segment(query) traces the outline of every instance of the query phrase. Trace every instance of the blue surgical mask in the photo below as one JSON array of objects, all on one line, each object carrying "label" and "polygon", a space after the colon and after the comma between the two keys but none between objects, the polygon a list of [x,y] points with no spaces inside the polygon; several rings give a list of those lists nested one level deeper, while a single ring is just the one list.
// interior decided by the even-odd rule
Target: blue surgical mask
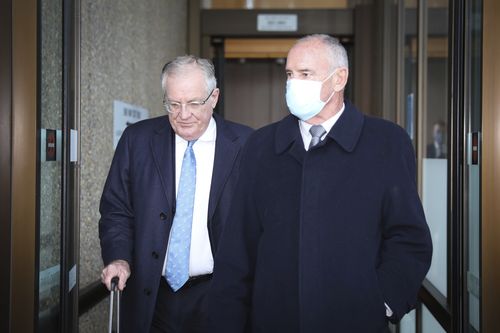
[{"label": "blue surgical mask", "polygon": [[332,76],[335,72],[335,71],[322,81],[291,79],[287,80],[286,91],[286,99],[287,105],[291,113],[303,121],[307,121],[320,113],[323,108],[330,100],[335,92],[334,90],[327,100],[326,102],[322,101],[320,97],[322,84]]}]

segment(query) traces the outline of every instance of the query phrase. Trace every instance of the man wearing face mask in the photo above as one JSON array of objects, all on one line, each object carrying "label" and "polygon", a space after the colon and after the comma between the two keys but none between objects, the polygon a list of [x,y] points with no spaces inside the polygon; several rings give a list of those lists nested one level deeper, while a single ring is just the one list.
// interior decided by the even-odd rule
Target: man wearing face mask
[{"label": "man wearing face mask", "polygon": [[446,150],[446,145],[444,144],[445,130],[445,125],[443,121],[439,121],[433,125],[433,142],[427,145],[427,158],[439,158],[443,159],[447,157]]},{"label": "man wearing face mask", "polygon": [[432,249],[431,239],[416,187],[415,157],[411,141],[404,130],[393,123],[364,115],[342,97],[348,77],[348,62],[346,52],[338,40],[326,35],[311,35],[298,40],[288,53],[286,68],[287,77],[286,100],[291,114],[280,121],[256,131],[249,139],[243,151],[239,181],[226,228],[221,241],[214,267],[214,276],[208,298],[212,332],[224,333],[255,332],[315,332],[387,332],[388,321],[397,322],[416,305],[418,291],[430,265]]}]

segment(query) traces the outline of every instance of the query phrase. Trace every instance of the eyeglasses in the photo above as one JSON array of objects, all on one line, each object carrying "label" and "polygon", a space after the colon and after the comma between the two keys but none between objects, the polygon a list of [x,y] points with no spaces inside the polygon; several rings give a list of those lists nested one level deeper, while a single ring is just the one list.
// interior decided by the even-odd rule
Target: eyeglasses
[{"label": "eyeglasses", "polygon": [[204,101],[191,101],[186,103],[182,103],[178,102],[165,100],[163,104],[167,112],[175,115],[179,114],[182,110],[182,106],[184,105],[187,111],[192,112],[190,113],[200,112],[203,108],[203,107],[212,95],[215,89],[213,89]]}]

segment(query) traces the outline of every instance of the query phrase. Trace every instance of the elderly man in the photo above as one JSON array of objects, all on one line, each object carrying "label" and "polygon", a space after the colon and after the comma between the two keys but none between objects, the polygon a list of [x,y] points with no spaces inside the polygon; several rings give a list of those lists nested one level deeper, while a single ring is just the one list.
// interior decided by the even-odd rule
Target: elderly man
[{"label": "elderly man", "polygon": [[184,55],[165,65],[161,78],[165,107],[168,115],[136,123],[125,130],[117,147],[101,199],[99,229],[104,267],[101,279],[109,289],[112,277],[119,276],[119,289],[123,290],[122,319],[121,327],[127,332],[199,332],[204,329],[205,315],[204,299],[212,275],[213,260],[227,216],[238,174],[241,147],[252,130],[247,127],[226,121],[212,112],[219,97],[213,65],[207,60]]},{"label": "elderly man", "polygon": [[336,39],[326,35],[312,35],[300,39],[289,51],[286,64],[287,81],[286,100],[291,115],[252,134],[243,151],[239,181],[228,221],[215,262],[214,276],[208,299],[212,331],[217,333],[260,332],[314,333],[331,332],[386,332],[389,320],[396,322],[415,305],[418,291],[430,265],[432,248],[430,236],[416,188],[415,159],[412,143],[404,130],[391,122],[366,116],[342,98],[348,77],[348,62],[345,49]]}]

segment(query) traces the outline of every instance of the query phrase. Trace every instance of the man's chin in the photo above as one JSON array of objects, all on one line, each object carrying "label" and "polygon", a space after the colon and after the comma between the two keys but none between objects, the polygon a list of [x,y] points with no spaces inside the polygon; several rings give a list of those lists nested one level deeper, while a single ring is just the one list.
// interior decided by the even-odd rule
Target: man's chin
[{"label": "man's chin", "polygon": [[196,131],[191,127],[187,128],[182,128],[178,129],[177,134],[184,139],[188,141],[190,141],[196,139]]}]

